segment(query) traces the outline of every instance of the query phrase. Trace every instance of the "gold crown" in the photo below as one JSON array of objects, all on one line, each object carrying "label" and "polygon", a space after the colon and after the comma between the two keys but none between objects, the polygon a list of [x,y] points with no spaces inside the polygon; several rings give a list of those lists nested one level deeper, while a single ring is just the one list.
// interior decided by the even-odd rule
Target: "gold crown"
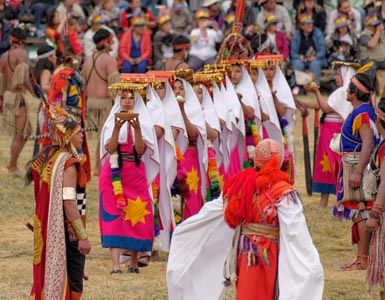
[{"label": "gold crown", "polygon": [[263,67],[279,65],[282,70],[283,66],[283,56],[281,55],[258,55],[256,59],[259,60],[263,61],[264,65]]},{"label": "gold crown", "polygon": [[333,61],[331,65],[333,69],[340,66],[344,66],[351,67],[355,69],[358,69],[362,66],[358,63],[351,62],[339,61]]},{"label": "gold crown", "polygon": [[250,68],[253,69],[264,68],[266,65],[266,60],[256,59],[255,60],[251,60],[250,63]]},{"label": "gold crown", "polygon": [[145,83],[150,83],[155,80],[155,75],[148,73],[143,74],[131,73],[124,73],[120,75],[121,81],[122,82],[140,83],[147,84]]},{"label": "gold crown", "polygon": [[214,64],[210,64],[204,65],[204,69],[203,72],[206,73],[220,73],[224,75],[222,76],[227,76],[225,75],[231,76],[232,72],[232,69],[230,64],[227,64],[218,63]]},{"label": "gold crown", "polygon": [[111,93],[114,97],[118,92],[125,91],[136,91],[141,95],[143,99],[146,99],[147,89],[148,83],[142,83],[124,82],[120,82],[112,84],[107,88],[111,91]]},{"label": "gold crown", "polygon": [[185,69],[183,70],[175,70],[175,77],[179,77],[186,80],[187,81],[191,83],[193,80],[193,73],[194,73],[192,69]]},{"label": "gold crown", "polygon": [[219,72],[216,73],[212,72],[202,72],[194,74],[193,79],[194,83],[198,83],[211,84],[213,80],[218,83],[220,83],[224,78],[224,74],[223,74]]}]

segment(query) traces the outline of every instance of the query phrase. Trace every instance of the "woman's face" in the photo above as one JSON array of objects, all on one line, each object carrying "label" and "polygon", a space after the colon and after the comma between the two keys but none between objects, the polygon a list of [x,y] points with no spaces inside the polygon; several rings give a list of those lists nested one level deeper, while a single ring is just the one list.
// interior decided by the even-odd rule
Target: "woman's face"
[{"label": "woman's face", "polygon": [[268,82],[272,82],[276,73],[276,66],[268,66],[264,68],[263,67],[264,74]]},{"label": "woman's face", "polygon": [[310,11],[314,8],[315,4],[315,1],[313,0],[304,0],[304,5],[307,10]]},{"label": "woman's face", "polygon": [[342,77],[341,68],[338,68],[336,72],[335,78],[336,84],[339,88],[340,87],[343,85],[343,81]]},{"label": "woman's face", "polygon": [[60,17],[58,12],[56,12],[55,11],[54,16],[52,20],[52,23],[56,25],[60,24]]},{"label": "woman's face", "polygon": [[348,34],[348,26],[342,26],[338,28],[337,31],[340,36],[342,36],[346,34],[347,32]]},{"label": "woman's face", "polygon": [[175,96],[180,96],[185,97],[185,92],[183,84],[180,80],[176,80],[174,84],[174,92]]},{"label": "woman's face", "polygon": [[164,24],[162,24],[160,28],[162,32],[166,33],[170,33],[172,29],[172,25],[171,21],[169,21],[165,22]]},{"label": "woman's face", "polygon": [[232,67],[232,71],[231,82],[234,84],[238,84],[242,79],[242,71],[241,66],[237,65],[233,65]]},{"label": "woman's face", "polygon": [[[80,150],[82,148],[83,144],[83,136],[84,136],[82,132],[79,129],[79,131],[76,135],[72,137],[70,141],[74,145],[77,150]],[[77,128],[76,130],[78,130]]]},{"label": "woman's face", "polygon": [[199,84],[198,85],[194,85],[194,89],[193,87],[195,94],[196,94],[198,99],[201,104],[203,100],[203,90]]},{"label": "woman's face", "polygon": [[165,84],[161,84],[157,87],[156,91],[161,100],[163,100],[165,98],[166,94],[166,89]]},{"label": "woman's face", "polygon": [[253,68],[253,69],[250,70],[250,77],[253,83],[255,84],[257,82],[259,75],[259,73],[258,69]]},{"label": "woman's face", "polygon": [[103,9],[107,11],[113,11],[114,7],[114,1],[112,0],[108,0],[110,1],[106,1],[102,6]]},{"label": "woman's face", "polygon": [[139,35],[142,35],[145,28],[145,26],[143,25],[136,25],[138,26],[134,26],[133,29],[134,32]]},{"label": "woman's face", "polygon": [[123,91],[121,95],[120,102],[120,103],[122,110],[128,111],[133,109],[135,102],[134,93],[131,91]]}]

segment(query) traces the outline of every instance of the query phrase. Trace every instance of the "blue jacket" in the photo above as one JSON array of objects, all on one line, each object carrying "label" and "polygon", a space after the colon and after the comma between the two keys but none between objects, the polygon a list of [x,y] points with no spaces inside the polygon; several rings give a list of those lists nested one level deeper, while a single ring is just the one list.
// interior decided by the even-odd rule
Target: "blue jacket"
[{"label": "blue jacket", "polygon": [[0,22],[2,22],[1,36],[0,41],[0,59],[2,55],[2,54],[6,52],[10,47],[9,39],[10,27],[4,20],[0,20]]},{"label": "blue jacket", "polygon": [[[315,59],[320,60],[322,61],[324,66],[328,65],[327,64],[326,55],[326,46],[324,37],[321,31],[316,27],[315,28],[314,26],[312,39],[315,46],[316,55]],[[291,52],[290,50],[292,60],[299,60],[300,56],[299,52],[301,39],[301,31],[297,29],[294,33],[291,43]]]}]

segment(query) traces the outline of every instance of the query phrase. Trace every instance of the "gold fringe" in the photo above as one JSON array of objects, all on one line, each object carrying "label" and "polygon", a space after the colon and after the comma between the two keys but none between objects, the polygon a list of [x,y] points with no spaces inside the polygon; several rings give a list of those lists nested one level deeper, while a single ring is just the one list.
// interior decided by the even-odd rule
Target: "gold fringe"
[{"label": "gold fringe", "polygon": [[28,65],[25,63],[21,63],[16,66],[14,73],[12,77],[11,85],[13,89],[20,89],[24,88],[24,84],[25,84],[24,80],[26,75],[28,71]]}]

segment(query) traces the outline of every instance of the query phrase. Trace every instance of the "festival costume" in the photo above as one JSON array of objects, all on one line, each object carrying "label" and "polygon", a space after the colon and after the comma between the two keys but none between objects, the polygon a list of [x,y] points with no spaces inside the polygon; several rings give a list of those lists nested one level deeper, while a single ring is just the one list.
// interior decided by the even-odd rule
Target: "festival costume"
[{"label": "festival costume", "polygon": [[[364,123],[373,130],[374,134],[373,140],[374,142],[374,147],[379,143],[379,139],[376,127],[374,123],[375,117],[374,108],[368,103],[362,103],[357,107],[355,108],[347,118],[344,123],[341,130],[341,138],[340,151],[342,155],[354,152],[361,152],[362,141],[359,135],[359,130]],[[338,183],[337,205],[333,208],[333,214],[338,217],[343,218],[350,219],[358,213],[362,213],[364,219],[368,217],[368,211],[373,206],[373,201],[361,202],[340,202],[343,198],[343,170],[341,167]]]},{"label": "festival costume", "polygon": [[[36,205],[35,210],[34,227],[33,287],[29,298],[34,300],[53,299],[77,300],[81,298],[83,287],[83,278],[85,258],[78,250],[78,240],[88,237],[79,237],[73,222],[67,220],[63,207],[63,201],[76,201],[81,219],[77,219],[85,227],[86,215],[86,201],[85,188],[87,181],[87,177],[82,167],[85,155],[79,156],[70,141],[70,137],[77,133],[74,129],[72,134],[66,127],[65,123],[60,123],[59,118],[63,115],[68,123],[75,122],[73,117],[58,109],[58,117],[50,120],[50,131],[54,131],[55,123],[63,126],[56,131],[67,130],[62,134],[63,139],[57,137],[57,133],[51,134],[53,138],[53,146],[44,157],[42,153],[31,165],[32,177],[35,188],[34,192]],[[76,166],[77,172],[77,186],[72,198],[68,198],[63,185],[64,171],[72,165]],[[76,129],[80,131],[78,124]]]},{"label": "festival costume", "polygon": [[[329,106],[333,106],[337,108],[336,112],[325,114],[321,119],[320,134],[318,139],[313,176],[313,192],[316,192],[326,194],[336,194],[336,188],[338,176],[338,170],[341,163],[341,157],[330,149],[330,142],[334,135],[341,132],[342,122],[343,122],[342,115],[345,115],[344,111],[352,108],[351,104],[346,99],[347,95],[346,91],[350,82],[351,78],[355,73],[355,69],[352,67],[341,65],[341,70],[343,85],[340,87],[330,95],[327,102]],[[338,113],[341,112],[342,116]]]},{"label": "festival costume", "polygon": [[[118,141],[120,150],[116,150],[122,161],[121,167],[117,166],[117,156],[108,156],[105,147],[112,135],[114,125],[115,113],[121,111],[120,96],[116,98],[114,106],[102,130],[100,151],[102,163],[102,168],[99,180],[99,218],[102,247],[112,247],[144,252],[152,250],[152,243],[154,236],[154,222],[152,200],[149,193],[149,186],[159,172],[159,156],[155,131],[143,101],[138,92],[134,90],[135,102],[133,111],[139,113],[139,118],[143,140],[146,146],[145,152],[140,157],[134,149],[134,129],[126,122],[120,130]],[[118,83],[111,86],[119,90],[128,89],[128,84]]]},{"label": "festival costume", "polygon": [[206,197],[206,176],[208,160],[207,149],[207,138],[205,120],[203,112],[200,104],[191,85],[185,80],[181,78],[176,78],[183,83],[185,94],[185,99],[184,108],[187,116],[192,124],[197,127],[197,136],[193,137],[189,137],[189,145],[184,154],[184,160],[180,162],[180,168],[186,170],[186,182],[189,187],[189,196],[186,197],[185,201],[185,205],[183,213],[183,221],[199,212],[199,211],[203,205],[203,201]]},{"label": "festival costume", "polygon": [[[225,275],[227,279],[234,279],[237,268],[230,263],[239,260],[238,268],[237,299],[267,299],[298,300],[321,300],[323,291],[323,271],[317,251],[313,244],[307,228],[300,199],[297,192],[288,182],[288,176],[279,170],[279,159],[275,159],[262,164],[260,173],[250,168],[226,181],[223,197],[206,204],[199,213],[177,227],[173,236],[167,268],[167,281],[170,300],[184,299],[189,300],[207,299],[214,300],[224,299],[226,288],[220,275],[223,268],[225,256],[229,253],[225,267]],[[237,227],[233,241],[233,248],[229,251],[231,244],[231,231],[223,218],[223,214],[232,227]],[[229,203],[224,214],[223,209],[223,200]],[[242,226],[243,238],[238,238]],[[266,151],[261,155],[266,162]],[[261,273],[264,269],[267,273]]]}]

